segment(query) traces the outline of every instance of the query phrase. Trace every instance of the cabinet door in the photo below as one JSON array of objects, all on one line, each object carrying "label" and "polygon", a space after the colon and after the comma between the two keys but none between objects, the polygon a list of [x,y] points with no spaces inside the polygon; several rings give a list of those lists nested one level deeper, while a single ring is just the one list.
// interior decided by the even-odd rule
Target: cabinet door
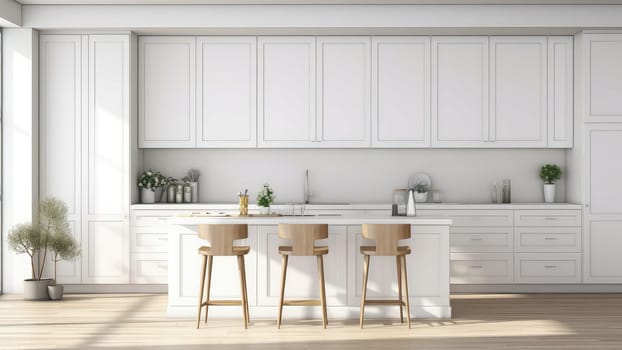
[{"label": "cabinet door", "polygon": [[198,37],[197,42],[197,147],[256,147],[256,37]]},{"label": "cabinet door", "polygon": [[310,147],[316,140],[316,100],[315,96],[316,80],[316,50],[315,37],[304,37],[289,36],[285,37],[259,37],[258,42],[258,111],[259,115],[258,128],[258,147]]},{"label": "cabinet door", "polygon": [[587,122],[622,122],[622,80],[622,34],[587,34],[585,38],[583,57],[585,58],[584,63],[584,70],[587,74],[585,85],[585,113]]},{"label": "cabinet door", "polygon": [[372,37],[372,147],[430,147],[430,141],[430,37],[411,37]]},{"label": "cabinet door", "polygon": [[530,36],[532,37],[490,37],[490,139],[496,147],[546,147],[547,103],[547,82],[546,37]]},{"label": "cabinet door", "polygon": [[602,124],[598,125],[587,125],[586,127],[587,185],[586,191],[587,203],[587,214],[589,217],[614,218],[622,219],[622,184],[622,163],[612,155],[622,149],[622,125],[608,124]]},{"label": "cabinet door", "polygon": [[320,147],[370,147],[370,99],[371,95],[370,64],[370,37],[317,37],[317,78],[318,136],[321,141]]},{"label": "cabinet door", "polygon": [[146,148],[187,148],[196,146],[195,122],[195,38],[170,36],[166,37],[152,37],[140,36],[139,41],[139,84],[138,88],[139,96],[139,147]]},{"label": "cabinet door", "polygon": [[573,37],[549,37],[548,42],[548,148],[573,148],[573,105],[574,101],[573,92]]},{"label": "cabinet door", "polygon": [[584,258],[584,282],[591,283],[622,283],[622,256],[619,249],[622,245],[622,220],[593,219],[588,219],[584,228],[584,250],[583,254]]},{"label": "cabinet door", "polygon": [[488,37],[432,37],[432,147],[490,147],[488,133]]},{"label": "cabinet door", "polygon": [[130,199],[129,190],[130,171],[129,164],[129,37],[124,35],[91,35],[88,41],[88,117],[82,131],[86,137],[83,143],[84,154],[82,163],[84,167],[83,206],[84,219],[82,232],[83,254],[82,283],[129,283],[129,251],[128,216]]}]

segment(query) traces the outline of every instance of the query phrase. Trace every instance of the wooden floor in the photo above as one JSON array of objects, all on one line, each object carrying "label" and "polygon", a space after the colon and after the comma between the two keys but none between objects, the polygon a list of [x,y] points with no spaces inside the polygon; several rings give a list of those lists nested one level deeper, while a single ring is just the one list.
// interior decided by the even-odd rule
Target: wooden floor
[{"label": "wooden floor", "polygon": [[241,320],[211,320],[207,327],[196,330],[194,320],[166,318],[166,295],[122,295],[98,294],[94,295],[68,295],[63,302],[26,302],[14,295],[0,296],[0,349],[41,349],[45,348],[68,349],[102,348],[113,349],[250,349],[257,350],[280,349],[440,349],[622,349],[622,294],[508,295],[459,295],[452,298],[454,319],[445,321],[415,320],[411,330],[393,320],[370,320],[366,329],[360,330],[356,321],[340,322],[331,319],[327,330],[322,329],[320,320],[305,322],[286,321],[279,331],[272,320],[253,320],[247,332],[243,329]]}]

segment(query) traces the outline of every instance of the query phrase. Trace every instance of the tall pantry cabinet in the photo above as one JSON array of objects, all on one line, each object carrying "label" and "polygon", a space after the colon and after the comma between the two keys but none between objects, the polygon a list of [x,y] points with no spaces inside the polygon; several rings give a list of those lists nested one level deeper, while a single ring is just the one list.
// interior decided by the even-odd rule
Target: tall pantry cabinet
[{"label": "tall pantry cabinet", "polygon": [[59,263],[58,282],[68,284],[129,283],[129,241],[130,167],[130,35],[40,35],[40,197],[54,196],[65,201],[69,208],[69,220],[74,236],[79,243],[82,253],[78,260]]},{"label": "tall pantry cabinet", "polygon": [[575,55],[578,59],[575,77],[575,99],[577,115],[575,127],[575,148],[568,153],[569,200],[584,204],[583,242],[584,246],[583,268],[584,274],[583,278],[585,283],[622,283],[622,256],[619,251],[622,246],[622,165],[619,154],[622,149],[622,73],[622,34],[590,32],[575,36]]}]

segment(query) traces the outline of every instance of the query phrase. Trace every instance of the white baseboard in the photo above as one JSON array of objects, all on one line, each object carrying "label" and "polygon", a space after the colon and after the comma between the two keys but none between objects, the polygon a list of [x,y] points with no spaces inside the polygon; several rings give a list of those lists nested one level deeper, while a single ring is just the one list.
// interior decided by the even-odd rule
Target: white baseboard
[{"label": "white baseboard", "polygon": [[535,293],[622,293],[622,284],[491,284],[487,285],[481,284],[469,284],[459,285],[453,284],[450,288],[451,293]]},{"label": "white baseboard", "polygon": [[[422,319],[451,319],[451,306],[411,306],[411,317]],[[319,307],[310,307],[288,306],[283,308],[283,319],[285,323],[287,319],[293,320],[306,319],[321,319],[321,312]],[[399,308],[390,306],[381,307],[375,306],[367,306],[365,309],[365,319],[391,318],[395,319],[399,318]],[[337,307],[328,307],[327,311],[329,323],[331,319],[358,319],[360,310],[358,306],[341,306]],[[242,312],[241,306],[212,306],[209,310],[209,318],[242,318]],[[249,308],[251,319],[276,320],[278,312],[278,306],[265,307],[251,306]],[[168,306],[167,313],[169,317],[184,318],[195,318],[197,315],[197,305],[193,306]]]},{"label": "white baseboard", "polygon": [[65,293],[75,294],[92,293],[96,294],[97,293],[168,293],[168,285],[164,284],[79,284],[81,285],[73,284],[66,284],[64,289]]}]

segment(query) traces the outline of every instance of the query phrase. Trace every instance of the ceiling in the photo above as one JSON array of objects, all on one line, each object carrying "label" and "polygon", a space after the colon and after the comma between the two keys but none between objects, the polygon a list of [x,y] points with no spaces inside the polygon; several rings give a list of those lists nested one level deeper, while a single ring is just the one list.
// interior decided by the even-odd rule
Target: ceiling
[{"label": "ceiling", "polygon": [[48,5],[71,4],[82,4],[86,5],[101,4],[123,4],[127,5],[136,4],[156,4],[160,5],[171,4],[177,5],[194,4],[192,5],[203,4],[209,5],[218,4],[253,4],[257,5],[262,4],[376,4],[380,5],[387,4],[413,4],[458,5],[483,4],[498,5],[514,5],[527,4],[531,5],[542,4],[594,5],[617,4],[622,4],[622,0],[15,0],[19,3],[26,5]]}]

